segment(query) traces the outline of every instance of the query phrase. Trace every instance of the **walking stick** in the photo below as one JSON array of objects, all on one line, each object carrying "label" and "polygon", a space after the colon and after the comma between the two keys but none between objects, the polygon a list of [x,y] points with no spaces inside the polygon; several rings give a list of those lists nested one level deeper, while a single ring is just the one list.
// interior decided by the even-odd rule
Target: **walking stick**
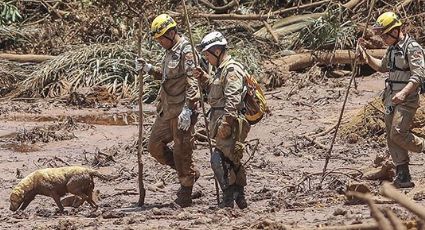
[{"label": "walking stick", "polygon": [[[358,64],[358,62],[357,57],[355,57],[352,74],[348,85],[346,91],[344,100],[339,117],[338,121],[335,128],[335,132],[331,141],[331,143],[326,155],[324,168],[323,169],[322,177],[321,182],[323,182],[327,168],[330,159],[332,155],[331,154],[335,141],[341,122],[345,108],[351,85],[357,73],[356,69]],[[368,14],[366,22],[366,24],[363,31],[362,32],[362,37],[364,36],[367,30],[369,22],[371,18],[371,13],[374,7],[376,0],[372,0],[370,8]],[[359,47],[358,43],[357,42],[355,55],[358,55],[357,54]]]},{"label": "walking stick", "polygon": [[[198,80],[198,86],[200,94],[200,104],[202,109],[206,130],[210,155],[212,155],[212,146],[210,134],[209,129],[204,102],[204,97],[202,91],[202,87],[201,82],[202,81]],[[193,55],[194,55],[195,64],[196,68],[199,64],[198,59],[196,52],[192,35],[191,30],[189,18],[186,7],[185,0],[182,0],[186,23],[188,29],[189,37],[191,43]],[[217,204],[218,206],[220,201],[219,198],[219,190],[217,181],[215,177],[214,176],[216,194]]]},{"label": "walking stick", "polygon": [[[139,113],[139,124],[138,147],[137,155],[138,161],[138,174],[139,194],[139,198],[138,205],[139,207],[144,205],[146,191],[144,187],[144,183],[143,178],[144,178],[143,171],[143,163],[142,159],[143,147],[143,106],[143,71],[141,68],[138,73],[139,81],[139,93],[138,97]],[[138,42],[138,56],[141,57],[142,53],[142,18],[140,15],[140,21],[139,19],[140,25],[139,24]]]}]

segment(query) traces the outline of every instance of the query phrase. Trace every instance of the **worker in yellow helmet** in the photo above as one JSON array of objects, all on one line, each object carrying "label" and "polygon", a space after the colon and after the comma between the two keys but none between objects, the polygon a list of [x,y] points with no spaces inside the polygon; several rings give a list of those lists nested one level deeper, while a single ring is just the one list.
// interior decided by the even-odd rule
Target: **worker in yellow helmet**
[{"label": "worker in yellow helmet", "polygon": [[[194,61],[195,56],[192,51],[192,47],[186,38],[177,32],[177,24],[168,14],[161,14],[154,19],[151,26],[150,34],[166,51],[161,67],[155,67],[139,57],[136,64],[147,73],[153,75],[156,79],[161,80],[161,87],[158,97],[157,114],[156,119],[152,127],[150,137],[148,143],[148,151],[159,163],[167,165],[176,170],[181,186],[177,193],[177,198],[175,202],[182,207],[186,207],[192,205],[192,200],[191,196],[194,183],[200,176],[199,171],[195,169],[194,162],[192,157],[193,149],[193,142],[194,126],[197,120],[196,104],[199,100],[199,96],[197,82],[194,78],[192,72],[195,66]],[[174,142],[173,148],[168,146],[169,142]]]},{"label": "worker in yellow helmet", "polygon": [[425,140],[413,134],[410,130],[414,116],[419,105],[419,98],[424,80],[425,74],[424,52],[421,46],[411,37],[402,30],[402,22],[396,14],[392,12],[386,12],[379,16],[373,28],[374,32],[381,37],[384,42],[389,46],[385,55],[382,60],[372,57],[363,46],[364,40],[359,38],[359,57],[378,72],[389,72],[383,97],[383,101],[385,106],[385,118],[387,142],[390,154],[396,167],[396,177],[393,183],[396,187],[403,188],[413,187],[414,183],[411,181],[411,177],[409,169],[409,157],[408,152],[424,152],[425,148]]}]

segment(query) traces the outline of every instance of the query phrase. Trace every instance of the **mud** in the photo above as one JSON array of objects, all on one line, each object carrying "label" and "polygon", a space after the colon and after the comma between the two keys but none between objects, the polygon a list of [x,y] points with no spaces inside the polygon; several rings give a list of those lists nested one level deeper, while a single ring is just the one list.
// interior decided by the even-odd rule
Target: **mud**
[{"label": "mud", "polygon": [[[246,210],[217,208],[215,194],[214,182],[209,164],[209,153],[206,145],[200,143],[194,153],[195,163],[202,173],[193,190],[202,192],[191,207],[183,209],[172,203],[179,186],[175,172],[169,168],[159,164],[145,151],[143,156],[146,195],[144,207],[137,207],[138,196],[137,173],[137,108],[122,104],[109,108],[79,108],[61,103],[25,101],[15,102],[12,109],[10,102],[1,104],[0,129],[0,165],[2,169],[0,180],[0,229],[207,229],[284,229],[294,227],[305,227],[309,229],[319,226],[374,222],[366,205],[360,204],[348,205],[344,192],[352,182],[365,183],[376,196],[381,181],[364,181],[357,169],[372,166],[376,155],[385,155],[388,151],[376,140],[360,139],[352,145],[345,139],[337,138],[326,176],[321,183],[322,173],[326,151],[302,136],[318,134],[333,126],[337,122],[348,78],[325,78],[318,75],[294,74],[287,79],[281,88],[266,92],[272,114],[251,129],[248,140],[259,139],[258,149],[251,157],[248,153],[242,161],[246,162],[248,176],[247,197],[250,206]],[[10,190],[22,177],[39,168],[64,166],[67,165],[82,165],[97,168],[104,174],[119,175],[115,180],[108,182],[97,180],[95,189],[99,190],[99,210],[93,211],[87,203],[77,208],[66,207],[64,214],[58,213],[53,200],[40,196],[35,199],[24,212],[13,213],[8,210]],[[18,147],[20,142],[13,142],[20,130],[53,125],[64,121],[64,117],[71,117],[78,128],[70,130],[76,138],[54,140],[46,142],[38,141]],[[383,76],[376,74],[371,76],[357,79],[358,88],[351,91],[344,118],[345,123],[377,95],[383,86]],[[418,184],[422,184],[425,173],[423,169],[424,154],[411,154],[413,180]],[[149,134],[150,127],[154,118],[154,105],[146,105],[145,136]],[[402,220],[412,219],[412,215],[401,207],[389,204],[380,204],[380,206],[391,207]],[[315,141],[327,147],[333,134],[333,132],[315,137]],[[422,191],[418,191],[414,197],[420,204],[424,204]],[[78,127],[83,124],[90,124],[90,128]],[[300,78],[310,79],[300,84]],[[19,151],[26,148],[32,151]]]}]

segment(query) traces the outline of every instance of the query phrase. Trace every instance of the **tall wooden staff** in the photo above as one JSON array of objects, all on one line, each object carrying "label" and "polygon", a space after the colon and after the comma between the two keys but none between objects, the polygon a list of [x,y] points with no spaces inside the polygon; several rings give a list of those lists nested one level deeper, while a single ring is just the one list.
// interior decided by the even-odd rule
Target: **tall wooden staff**
[{"label": "tall wooden staff", "polygon": [[[145,199],[146,191],[144,187],[143,163],[142,159],[143,147],[143,119],[144,121],[143,112],[143,74],[144,74],[141,68],[138,73],[139,83],[139,93],[138,97],[139,113],[139,124],[138,147],[137,155],[138,161],[138,175],[139,193],[139,197],[138,206],[143,206]],[[142,16],[140,16],[139,20],[140,26],[139,24],[138,41],[138,57],[140,58],[142,55]]]},{"label": "tall wooden staff", "polygon": [[[212,146],[209,128],[206,113],[204,102],[204,99],[202,89],[201,81],[199,79],[198,82],[198,86],[200,94],[200,104],[202,109],[206,130],[209,147],[210,155],[212,155]],[[186,23],[188,29],[189,37],[191,44],[195,62],[195,66],[199,67],[199,61],[197,56],[191,31],[191,28],[189,18],[187,11],[187,6],[186,8],[185,0],[182,0]],[[219,205],[220,201],[219,198],[219,189],[217,181],[215,177],[214,176],[216,194],[217,204]]]},{"label": "tall wooden staff", "polygon": [[[347,87],[343,104],[340,113],[339,117],[331,143],[326,155],[324,168],[323,169],[322,177],[321,182],[324,180],[328,164],[330,159],[332,155],[331,154],[333,147],[341,122],[345,108],[345,107],[351,86],[351,85],[355,78],[357,73],[356,69],[358,64],[358,63],[357,56],[354,61],[352,74],[349,83]],[[366,24],[362,33],[363,38],[367,30],[369,22],[371,18],[371,13],[374,7],[376,0],[372,0],[368,14],[366,22]],[[355,55],[357,55],[358,49],[359,49],[359,45],[357,42]]]}]

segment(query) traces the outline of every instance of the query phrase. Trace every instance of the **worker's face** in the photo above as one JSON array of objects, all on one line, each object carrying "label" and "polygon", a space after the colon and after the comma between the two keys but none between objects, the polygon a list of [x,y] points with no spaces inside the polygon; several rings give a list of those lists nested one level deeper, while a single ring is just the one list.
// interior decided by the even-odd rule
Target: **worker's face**
[{"label": "worker's face", "polygon": [[174,42],[173,41],[176,32],[173,30],[169,30],[161,36],[157,38],[156,39],[157,42],[164,48],[168,50],[168,49],[172,48]]},{"label": "worker's face", "polygon": [[[220,51],[219,49],[215,49],[211,48],[212,49],[209,49],[203,52],[203,54],[207,61],[214,66],[217,66],[218,61],[217,57],[220,55]],[[215,56],[213,55],[214,53],[215,55]]]},{"label": "worker's face", "polygon": [[399,33],[399,29],[394,29],[388,32],[389,33],[379,35],[382,39],[387,45],[393,45],[397,42],[398,42]]}]

